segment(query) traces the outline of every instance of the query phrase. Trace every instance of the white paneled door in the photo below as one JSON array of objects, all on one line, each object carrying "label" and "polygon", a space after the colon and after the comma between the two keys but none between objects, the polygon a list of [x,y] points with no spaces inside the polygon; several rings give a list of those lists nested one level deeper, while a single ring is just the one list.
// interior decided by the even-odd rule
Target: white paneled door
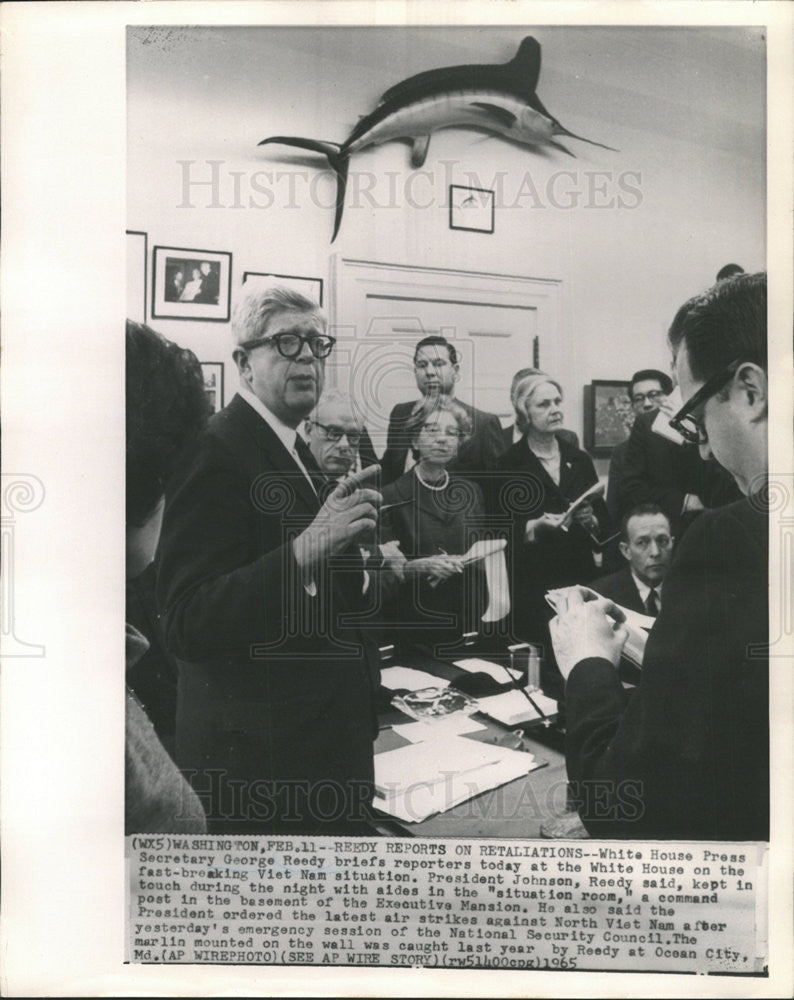
[{"label": "white paneled door", "polygon": [[533,364],[537,355],[543,368],[555,373],[564,354],[559,281],[429,268],[417,268],[352,260],[338,256],[333,259],[330,318],[338,342],[328,374],[329,382],[350,392],[365,419],[377,452],[383,452],[389,412],[396,402],[418,397],[412,367],[413,347],[423,337],[438,333],[454,344],[460,360],[460,376],[455,395],[478,408],[498,414],[505,425],[512,420],[508,389],[514,371]]}]

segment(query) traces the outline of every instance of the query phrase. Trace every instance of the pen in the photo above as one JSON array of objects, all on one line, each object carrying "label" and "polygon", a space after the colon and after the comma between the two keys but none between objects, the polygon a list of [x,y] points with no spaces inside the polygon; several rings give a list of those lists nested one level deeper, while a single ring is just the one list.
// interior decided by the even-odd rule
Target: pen
[{"label": "pen", "polygon": [[380,511],[381,513],[388,510],[408,504],[412,503],[412,500],[410,498],[404,500],[380,506]]}]

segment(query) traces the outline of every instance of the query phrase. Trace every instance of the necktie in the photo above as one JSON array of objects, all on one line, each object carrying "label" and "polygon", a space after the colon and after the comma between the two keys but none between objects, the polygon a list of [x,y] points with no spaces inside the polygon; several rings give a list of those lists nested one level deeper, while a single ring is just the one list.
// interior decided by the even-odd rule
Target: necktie
[{"label": "necktie", "polygon": [[658,616],[659,608],[660,607],[658,595],[655,589],[651,588],[645,602],[646,609],[646,613],[650,616],[654,618]]},{"label": "necktie", "polygon": [[295,451],[309,478],[312,486],[316,494],[322,499],[324,495],[324,488],[326,481],[308,446],[299,433],[296,436]]}]

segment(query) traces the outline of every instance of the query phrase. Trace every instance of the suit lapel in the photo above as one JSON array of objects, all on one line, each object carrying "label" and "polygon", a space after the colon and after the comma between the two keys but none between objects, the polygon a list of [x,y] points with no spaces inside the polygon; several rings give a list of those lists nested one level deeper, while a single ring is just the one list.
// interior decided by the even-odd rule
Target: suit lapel
[{"label": "suit lapel", "polygon": [[314,514],[319,510],[320,502],[303,472],[278,436],[264,419],[243,399],[238,395],[230,403],[228,409],[232,417],[246,428],[251,443],[253,463],[260,470],[266,465],[286,481],[294,491],[295,496],[310,513]]}]

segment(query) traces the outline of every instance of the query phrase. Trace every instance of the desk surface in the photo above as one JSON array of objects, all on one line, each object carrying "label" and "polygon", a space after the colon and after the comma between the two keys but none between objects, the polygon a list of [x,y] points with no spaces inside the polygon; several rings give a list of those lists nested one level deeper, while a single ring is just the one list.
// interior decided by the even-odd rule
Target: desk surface
[{"label": "desk surface", "polygon": [[[534,724],[530,727],[519,727],[525,734],[525,744],[538,761],[545,761],[546,765],[506,784],[468,800],[443,813],[432,816],[422,822],[410,824],[379,813],[375,825],[380,832],[388,835],[460,838],[536,839],[540,837],[540,826],[548,817],[565,812],[567,783],[564,755],[559,748],[559,736],[552,730]],[[415,667],[447,679],[465,672],[449,664],[427,659],[413,659],[409,661],[400,659],[402,665]],[[486,728],[464,738],[492,742],[512,730],[479,713],[472,717]],[[375,744],[375,754],[403,746],[407,742],[388,728],[381,732]],[[395,723],[396,709],[382,712],[382,722]],[[403,716],[401,721],[414,721]]]}]

